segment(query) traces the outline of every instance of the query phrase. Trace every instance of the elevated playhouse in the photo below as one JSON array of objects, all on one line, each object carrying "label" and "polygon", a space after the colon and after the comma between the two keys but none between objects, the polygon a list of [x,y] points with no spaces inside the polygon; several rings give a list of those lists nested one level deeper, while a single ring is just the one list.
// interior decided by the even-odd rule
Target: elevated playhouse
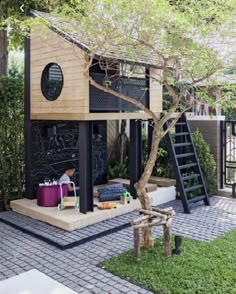
[{"label": "elevated playhouse", "polygon": [[[66,210],[64,220],[75,217],[77,225],[66,228],[70,230],[79,227],[84,221],[84,225],[133,210],[140,206],[138,200],[134,200],[132,206],[126,206],[103,215],[94,208],[94,186],[100,185],[107,182],[107,127],[111,121],[126,119],[130,121],[129,190],[135,199],[135,191],[134,186],[142,172],[142,143],[141,139],[142,122],[151,119],[148,115],[131,104],[92,86],[89,81],[89,75],[98,83],[103,84],[106,80],[107,69],[105,64],[112,62],[115,66],[114,70],[110,69],[112,77],[110,81],[113,89],[134,98],[158,115],[162,112],[162,86],[155,79],[160,71],[152,65],[152,55],[148,62],[140,57],[136,60],[130,60],[123,51],[118,48],[112,48],[104,53],[95,55],[89,73],[85,70],[89,56],[91,40],[86,39],[86,34],[77,34],[64,31],[68,24],[57,17],[36,11],[31,11],[31,15],[46,20],[49,26],[42,34],[40,29],[32,31],[31,36],[25,40],[25,143],[26,165],[26,199],[12,202],[11,206],[13,210],[42,220],[63,228],[62,222],[63,214],[50,208],[39,208],[31,200],[35,199],[38,185],[46,179],[58,179],[62,173],[66,162],[72,162],[78,167],[74,178],[75,184],[80,186],[80,200],[79,213]],[[189,140],[191,148],[190,131],[178,128],[182,138],[179,134],[179,145]],[[129,77],[123,69],[131,65],[137,67],[138,75]],[[157,187],[155,181],[146,188],[153,193]],[[178,167],[187,164],[183,161],[175,163],[177,169],[185,169],[189,167]],[[176,158],[176,154],[187,153],[183,144],[179,151],[172,154]],[[185,198],[184,206],[186,208],[188,204],[187,194],[183,194]],[[203,186],[196,187],[202,191]],[[197,200],[204,200],[201,192],[201,198]],[[179,174],[179,181],[183,175]],[[91,212],[96,213],[91,217]],[[151,129],[149,135],[151,140]],[[180,125],[186,123],[182,121]],[[89,218],[93,218],[86,223]]]}]

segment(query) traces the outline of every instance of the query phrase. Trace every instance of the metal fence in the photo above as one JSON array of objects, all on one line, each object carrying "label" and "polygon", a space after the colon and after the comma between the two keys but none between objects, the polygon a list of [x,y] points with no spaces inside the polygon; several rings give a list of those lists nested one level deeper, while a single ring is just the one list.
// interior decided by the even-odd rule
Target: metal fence
[{"label": "metal fence", "polygon": [[227,185],[232,185],[236,183],[236,120],[231,120],[223,122],[222,123],[221,131],[222,143],[222,151],[223,155],[222,168],[222,176],[224,179],[224,184]]},{"label": "metal fence", "polygon": [[[148,83],[148,79],[133,78],[121,77],[116,77],[106,80],[106,76],[104,74],[96,73],[92,73],[91,75],[94,80],[98,83],[102,85],[105,83],[108,83],[110,88],[118,92],[128,96],[135,99],[135,100],[140,102],[147,107],[149,107],[149,98]],[[138,110],[137,107],[132,104],[106,92],[102,91],[91,85],[90,86],[89,90],[90,104],[90,112],[103,111],[107,112],[126,111],[134,111]]]}]

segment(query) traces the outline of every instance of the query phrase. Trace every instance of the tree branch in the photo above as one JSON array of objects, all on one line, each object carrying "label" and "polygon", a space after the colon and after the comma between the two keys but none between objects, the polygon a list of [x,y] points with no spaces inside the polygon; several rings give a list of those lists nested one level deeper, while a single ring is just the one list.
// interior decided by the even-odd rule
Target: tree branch
[{"label": "tree branch", "polygon": [[145,112],[146,113],[156,122],[158,122],[158,119],[154,112],[153,112],[138,101],[133,98],[132,98],[121,93],[117,92],[112,89],[106,87],[98,83],[90,76],[89,78],[90,84],[97,88],[101,90],[117,97],[134,105]]}]

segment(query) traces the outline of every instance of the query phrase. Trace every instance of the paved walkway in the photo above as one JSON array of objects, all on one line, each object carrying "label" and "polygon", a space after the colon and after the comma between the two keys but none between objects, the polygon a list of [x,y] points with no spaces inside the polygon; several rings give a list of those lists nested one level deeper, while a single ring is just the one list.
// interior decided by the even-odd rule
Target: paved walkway
[{"label": "paved walkway", "polygon": [[[0,280],[5,279],[34,268],[44,273],[81,294],[90,293],[130,293],[151,293],[144,289],[111,274],[97,266],[103,261],[130,249],[133,245],[132,230],[130,227],[109,235],[94,240],[73,248],[63,251],[36,238],[22,232],[12,227],[0,222]],[[196,240],[206,241],[213,240],[224,233],[236,227],[236,200],[218,197],[211,198],[212,206],[208,207],[198,204],[193,206],[192,213],[189,215],[181,213],[182,209],[181,205],[178,200],[170,203],[164,206],[172,205],[177,211],[173,225],[173,233],[184,235]],[[161,233],[161,229],[155,229],[154,235],[158,237]]]},{"label": "paved walkway", "polygon": [[66,249],[83,244],[84,243],[103,236],[120,230],[130,226],[130,220],[138,216],[138,212],[132,212],[99,222],[99,223],[75,230],[71,232],[61,229],[26,216],[20,214],[12,211],[8,211],[0,213],[0,220],[17,228],[36,237],[40,239],[61,249]]}]

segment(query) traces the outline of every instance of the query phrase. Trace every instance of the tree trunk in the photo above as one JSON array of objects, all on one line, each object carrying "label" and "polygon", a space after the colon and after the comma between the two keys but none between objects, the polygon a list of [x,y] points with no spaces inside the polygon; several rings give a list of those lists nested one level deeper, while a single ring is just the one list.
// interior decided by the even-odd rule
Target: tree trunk
[{"label": "tree trunk", "polygon": [[[161,139],[163,135],[162,130],[163,132],[163,122],[151,110],[146,107],[140,102],[132,98],[121,93],[116,92],[112,89],[105,87],[94,81],[92,77],[89,77],[90,84],[103,91],[111,94],[123,100],[128,102],[142,110],[146,113],[153,119],[154,123],[154,127],[153,131],[151,151],[143,173],[139,181],[135,184],[135,188],[137,192],[137,195],[141,203],[142,208],[146,210],[151,210],[152,208],[147,194],[145,188],[145,186],[148,182],[152,174],[153,169],[157,158],[157,152],[159,145]],[[143,248],[148,248],[153,246],[152,229],[151,227],[147,227],[142,229],[142,240],[141,244]],[[170,116],[167,113],[166,117]]]},{"label": "tree trunk", "polygon": [[134,228],[133,230],[134,234],[134,256],[139,257],[140,255],[140,243],[139,234],[139,230],[138,228]]},{"label": "tree trunk", "polygon": [[[159,125],[155,122],[153,131],[152,142],[151,151],[143,173],[141,177],[135,186],[137,193],[143,209],[150,210],[152,209],[148,195],[146,191],[145,186],[148,182],[152,173],[157,157],[157,152],[159,145],[161,137],[161,134],[159,129]],[[149,248],[153,246],[152,227],[146,227],[142,229],[142,237],[141,246],[144,248]]]},{"label": "tree trunk", "polygon": [[166,223],[168,224],[163,225],[164,241],[165,252],[165,256],[171,256],[171,223]]},{"label": "tree trunk", "polygon": [[0,32],[0,77],[3,76],[7,75],[8,61],[8,51],[7,46],[8,48],[7,35],[7,29],[1,29]]}]

